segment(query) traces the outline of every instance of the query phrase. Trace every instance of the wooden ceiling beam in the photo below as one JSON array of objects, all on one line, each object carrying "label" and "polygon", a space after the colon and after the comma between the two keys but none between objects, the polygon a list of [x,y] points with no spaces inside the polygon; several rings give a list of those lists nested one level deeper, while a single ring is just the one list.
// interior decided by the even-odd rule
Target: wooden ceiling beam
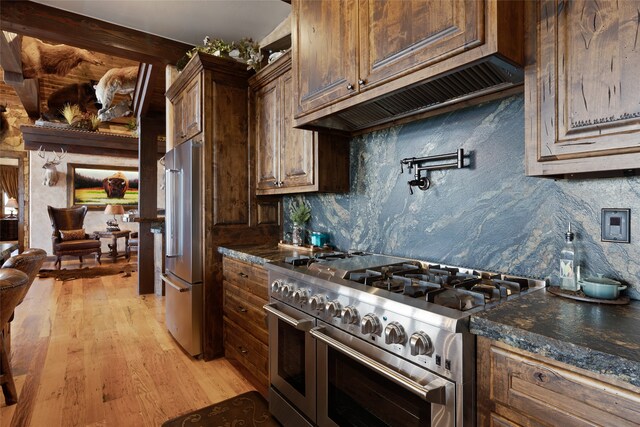
[{"label": "wooden ceiling beam", "polygon": [[163,66],[159,64],[152,64],[142,63],[140,66],[133,98],[133,112],[135,117],[142,117],[146,116],[154,99],[153,100],[155,90],[160,84],[164,84],[164,79]]},{"label": "wooden ceiling beam", "polygon": [[60,43],[133,60],[148,63],[175,64],[192,46],[179,42],[70,12],[33,2],[11,0],[13,1],[3,1],[0,10],[0,25],[2,29],[56,43]]},{"label": "wooden ceiling beam", "polygon": [[21,52],[21,36],[7,31],[3,31],[0,35],[0,64],[3,70],[3,79],[5,83],[13,87],[25,110],[30,118],[36,118],[40,117],[39,86],[38,79],[23,79]]},{"label": "wooden ceiling beam", "polygon": [[3,31],[0,35],[0,65],[4,72],[4,81],[9,84],[14,83],[22,83],[23,79],[21,52],[21,36],[7,31]]},{"label": "wooden ceiling beam", "polygon": [[26,79],[21,83],[15,83],[7,82],[15,91],[21,101],[24,108],[30,118],[35,119],[40,118],[39,86],[39,82],[38,79]]},{"label": "wooden ceiling beam", "polygon": [[[42,146],[45,150],[59,151],[61,148],[70,153],[101,155],[119,157],[137,158],[139,154],[139,138],[132,136],[102,132],[93,132],[38,126],[22,125],[20,129],[23,135],[26,150],[36,150]],[[165,154],[165,142],[157,139],[155,147],[149,149],[155,153],[157,160]]]}]

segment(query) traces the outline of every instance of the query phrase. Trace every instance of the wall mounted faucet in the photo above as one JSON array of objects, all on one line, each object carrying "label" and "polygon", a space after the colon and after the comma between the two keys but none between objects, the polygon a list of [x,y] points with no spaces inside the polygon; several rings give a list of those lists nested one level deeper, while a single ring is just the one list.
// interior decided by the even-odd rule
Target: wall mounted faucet
[{"label": "wall mounted faucet", "polygon": [[[408,181],[409,189],[411,196],[413,193],[413,187],[417,187],[425,192],[430,186],[430,181],[426,172],[423,176],[422,171],[427,172],[431,170],[451,169],[464,167],[464,151],[460,147],[456,152],[452,153],[437,155],[416,158],[416,157],[407,158],[400,160],[401,169],[401,173],[404,173],[404,165],[406,165],[410,174],[415,167],[414,178],[413,180]],[[456,159],[456,161],[452,162],[433,165],[423,165],[426,163],[434,161],[447,160],[451,159]]]}]

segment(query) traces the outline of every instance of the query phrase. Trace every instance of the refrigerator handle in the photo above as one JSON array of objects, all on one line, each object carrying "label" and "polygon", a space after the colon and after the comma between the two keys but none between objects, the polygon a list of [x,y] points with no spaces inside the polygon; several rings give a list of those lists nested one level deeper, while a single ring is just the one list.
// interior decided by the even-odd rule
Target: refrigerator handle
[{"label": "refrigerator handle", "polygon": [[167,169],[165,171],[166,193],[165,191],[166,199],[166,209],[165,213],[166,219],[165,225],[166,227],[166,257],[177,257],[180,255],[179,250],[178,222],[177,213],[177,208],[176,204],[177,200],[176,193],[176,182],[180,171],[175,169]]}]

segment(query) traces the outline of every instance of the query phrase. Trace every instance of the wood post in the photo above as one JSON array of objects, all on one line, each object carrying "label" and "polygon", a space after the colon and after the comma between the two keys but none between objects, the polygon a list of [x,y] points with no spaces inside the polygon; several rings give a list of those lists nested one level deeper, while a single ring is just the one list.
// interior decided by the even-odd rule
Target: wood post
[{"label": "wood post", "polygon": [[164,127],[164,118],[159,116],[138,117],[139,129],[139,200],[138,206],[140,221],[139,226],[138,261],[138,294],[154,294],[154,236],[150,231],[152,223],[150,219],[157,218],[157,195],[158,191],[157,172],[157,139]]}]

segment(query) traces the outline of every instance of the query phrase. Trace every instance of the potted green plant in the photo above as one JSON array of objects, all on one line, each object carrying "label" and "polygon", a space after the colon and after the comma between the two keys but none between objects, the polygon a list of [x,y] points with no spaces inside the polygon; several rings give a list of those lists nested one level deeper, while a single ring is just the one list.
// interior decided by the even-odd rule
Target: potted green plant
[{"label": "potted green plant", "polygon": [[297,202],[293,201],[290,205],[290,218],[293,224],[292,235],[292,243],[295,245],[304,245],[304,230],[303,226],[311,219],[311,209],[302,201]]}]

